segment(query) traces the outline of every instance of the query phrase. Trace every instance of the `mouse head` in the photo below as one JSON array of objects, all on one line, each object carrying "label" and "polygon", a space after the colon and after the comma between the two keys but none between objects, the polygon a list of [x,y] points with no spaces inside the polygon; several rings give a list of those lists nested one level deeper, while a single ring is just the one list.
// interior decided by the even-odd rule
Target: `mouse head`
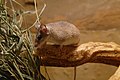
[{"label": "mouse head", "polygon": [[36,41],[43,41],[49,34],[48,28],[46,27],[47,26],[41,23],[37,23],[35,26],[37,30],[36,39]]}]

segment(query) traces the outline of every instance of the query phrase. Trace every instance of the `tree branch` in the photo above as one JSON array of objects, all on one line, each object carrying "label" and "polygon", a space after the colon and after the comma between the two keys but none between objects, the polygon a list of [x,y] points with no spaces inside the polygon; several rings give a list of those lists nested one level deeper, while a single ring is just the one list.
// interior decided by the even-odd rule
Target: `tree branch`
[{"label": "tree branch", "polygon": [[36,48],[36,52],[37,53],[33,54],[41,57],[41,61],[42,63],[41,65],[49,66],[64,67],[73,67],[81,65],[85,63],[101,63],[117,66],[119,66],[120,62],[120,45],[117,44],[112,42],[107,43],[95,42],[88,42],[90,43],[85,43],[78,46],[63,46],[62,50],[61,48],[60,50],[60,46],[51,45],[47,45],[40,49],[39,46],[39,44]]}]

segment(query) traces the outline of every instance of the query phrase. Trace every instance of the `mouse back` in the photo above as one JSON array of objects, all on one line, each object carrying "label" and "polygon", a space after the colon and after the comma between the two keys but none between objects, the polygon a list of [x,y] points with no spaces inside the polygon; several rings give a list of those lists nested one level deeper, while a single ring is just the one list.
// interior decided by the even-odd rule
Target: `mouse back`
[{"label": "mouse back", "polygon": [[66,21],[59,21],[57,22],[46,24],[47,28],[48,28],[50,37],[49,41],[53,41],[59,43],[57,44],[69,41],[69,43],[73,44],[71,43],[77,43],[79,40],[80,32],[78,28],[74,25]]}]

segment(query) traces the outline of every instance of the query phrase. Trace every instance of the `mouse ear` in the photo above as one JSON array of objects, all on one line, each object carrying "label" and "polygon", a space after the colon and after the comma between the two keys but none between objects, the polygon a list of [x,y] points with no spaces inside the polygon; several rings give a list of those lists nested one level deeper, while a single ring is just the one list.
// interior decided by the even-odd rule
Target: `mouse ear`
[{"label": "mouse ear", "polygon": [[40,27],[40,29],[43,33],[48,34],[49,34],[48,27],[47,29],[46,25],[42,24]]},{"label": "mouse ear", "polygon": [[35,24],[35,28],[38,30],[40,28],[41,24],[42,23],[38,22]]}]

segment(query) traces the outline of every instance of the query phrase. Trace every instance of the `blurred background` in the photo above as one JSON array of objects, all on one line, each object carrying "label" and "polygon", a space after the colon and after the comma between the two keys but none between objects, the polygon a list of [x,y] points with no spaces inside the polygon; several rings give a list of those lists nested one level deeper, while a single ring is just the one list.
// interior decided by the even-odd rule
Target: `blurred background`
[{"label": "blurred background", "polygon": [[[61,20],[65,20],[70,22],[77,26],[80,30],[81,34],[81,39],[80,44],[92,41],[95,42],[99,41],[100,42],[115,42],[118,44],[120,44],[120,0],[44,0],[44,1],[47,5],[46,9],[44,11],[42,16],[41,17],[41,21],[46,24],[52,22],[58,21]],[[112,66],[103,64],[92,63],[88,63],[77,67],[77,80],[108,80],[111,75],[114,74],[114,73],[117,68],[117,67]],[[47,67],[47,70],[51,80],[73,80],[74,75],[73,71],[74,72],[73,68],[51,67]],[[34,10],[34,4],[33,0],[15,0],[18,1],[22,6],[22,7],[19,5],[15,3],[14,6],[16,6],[16,9],[23,9],[26,11]],[[31,26],[34,22],[36,18],[35,14],[26,14],[28,15],[24,15],[24,20],[23,27],[27,27]],[[43,4],[41,1],[42,0],[37,0],[37,8],[42,10]],[[36,33],[36,29],[34,28],[31,29],[34,35]],[[44,66],[42,69],[43,74],[47,77],[44,70]],[[6,4],[9,5],[9,3]]]}]

